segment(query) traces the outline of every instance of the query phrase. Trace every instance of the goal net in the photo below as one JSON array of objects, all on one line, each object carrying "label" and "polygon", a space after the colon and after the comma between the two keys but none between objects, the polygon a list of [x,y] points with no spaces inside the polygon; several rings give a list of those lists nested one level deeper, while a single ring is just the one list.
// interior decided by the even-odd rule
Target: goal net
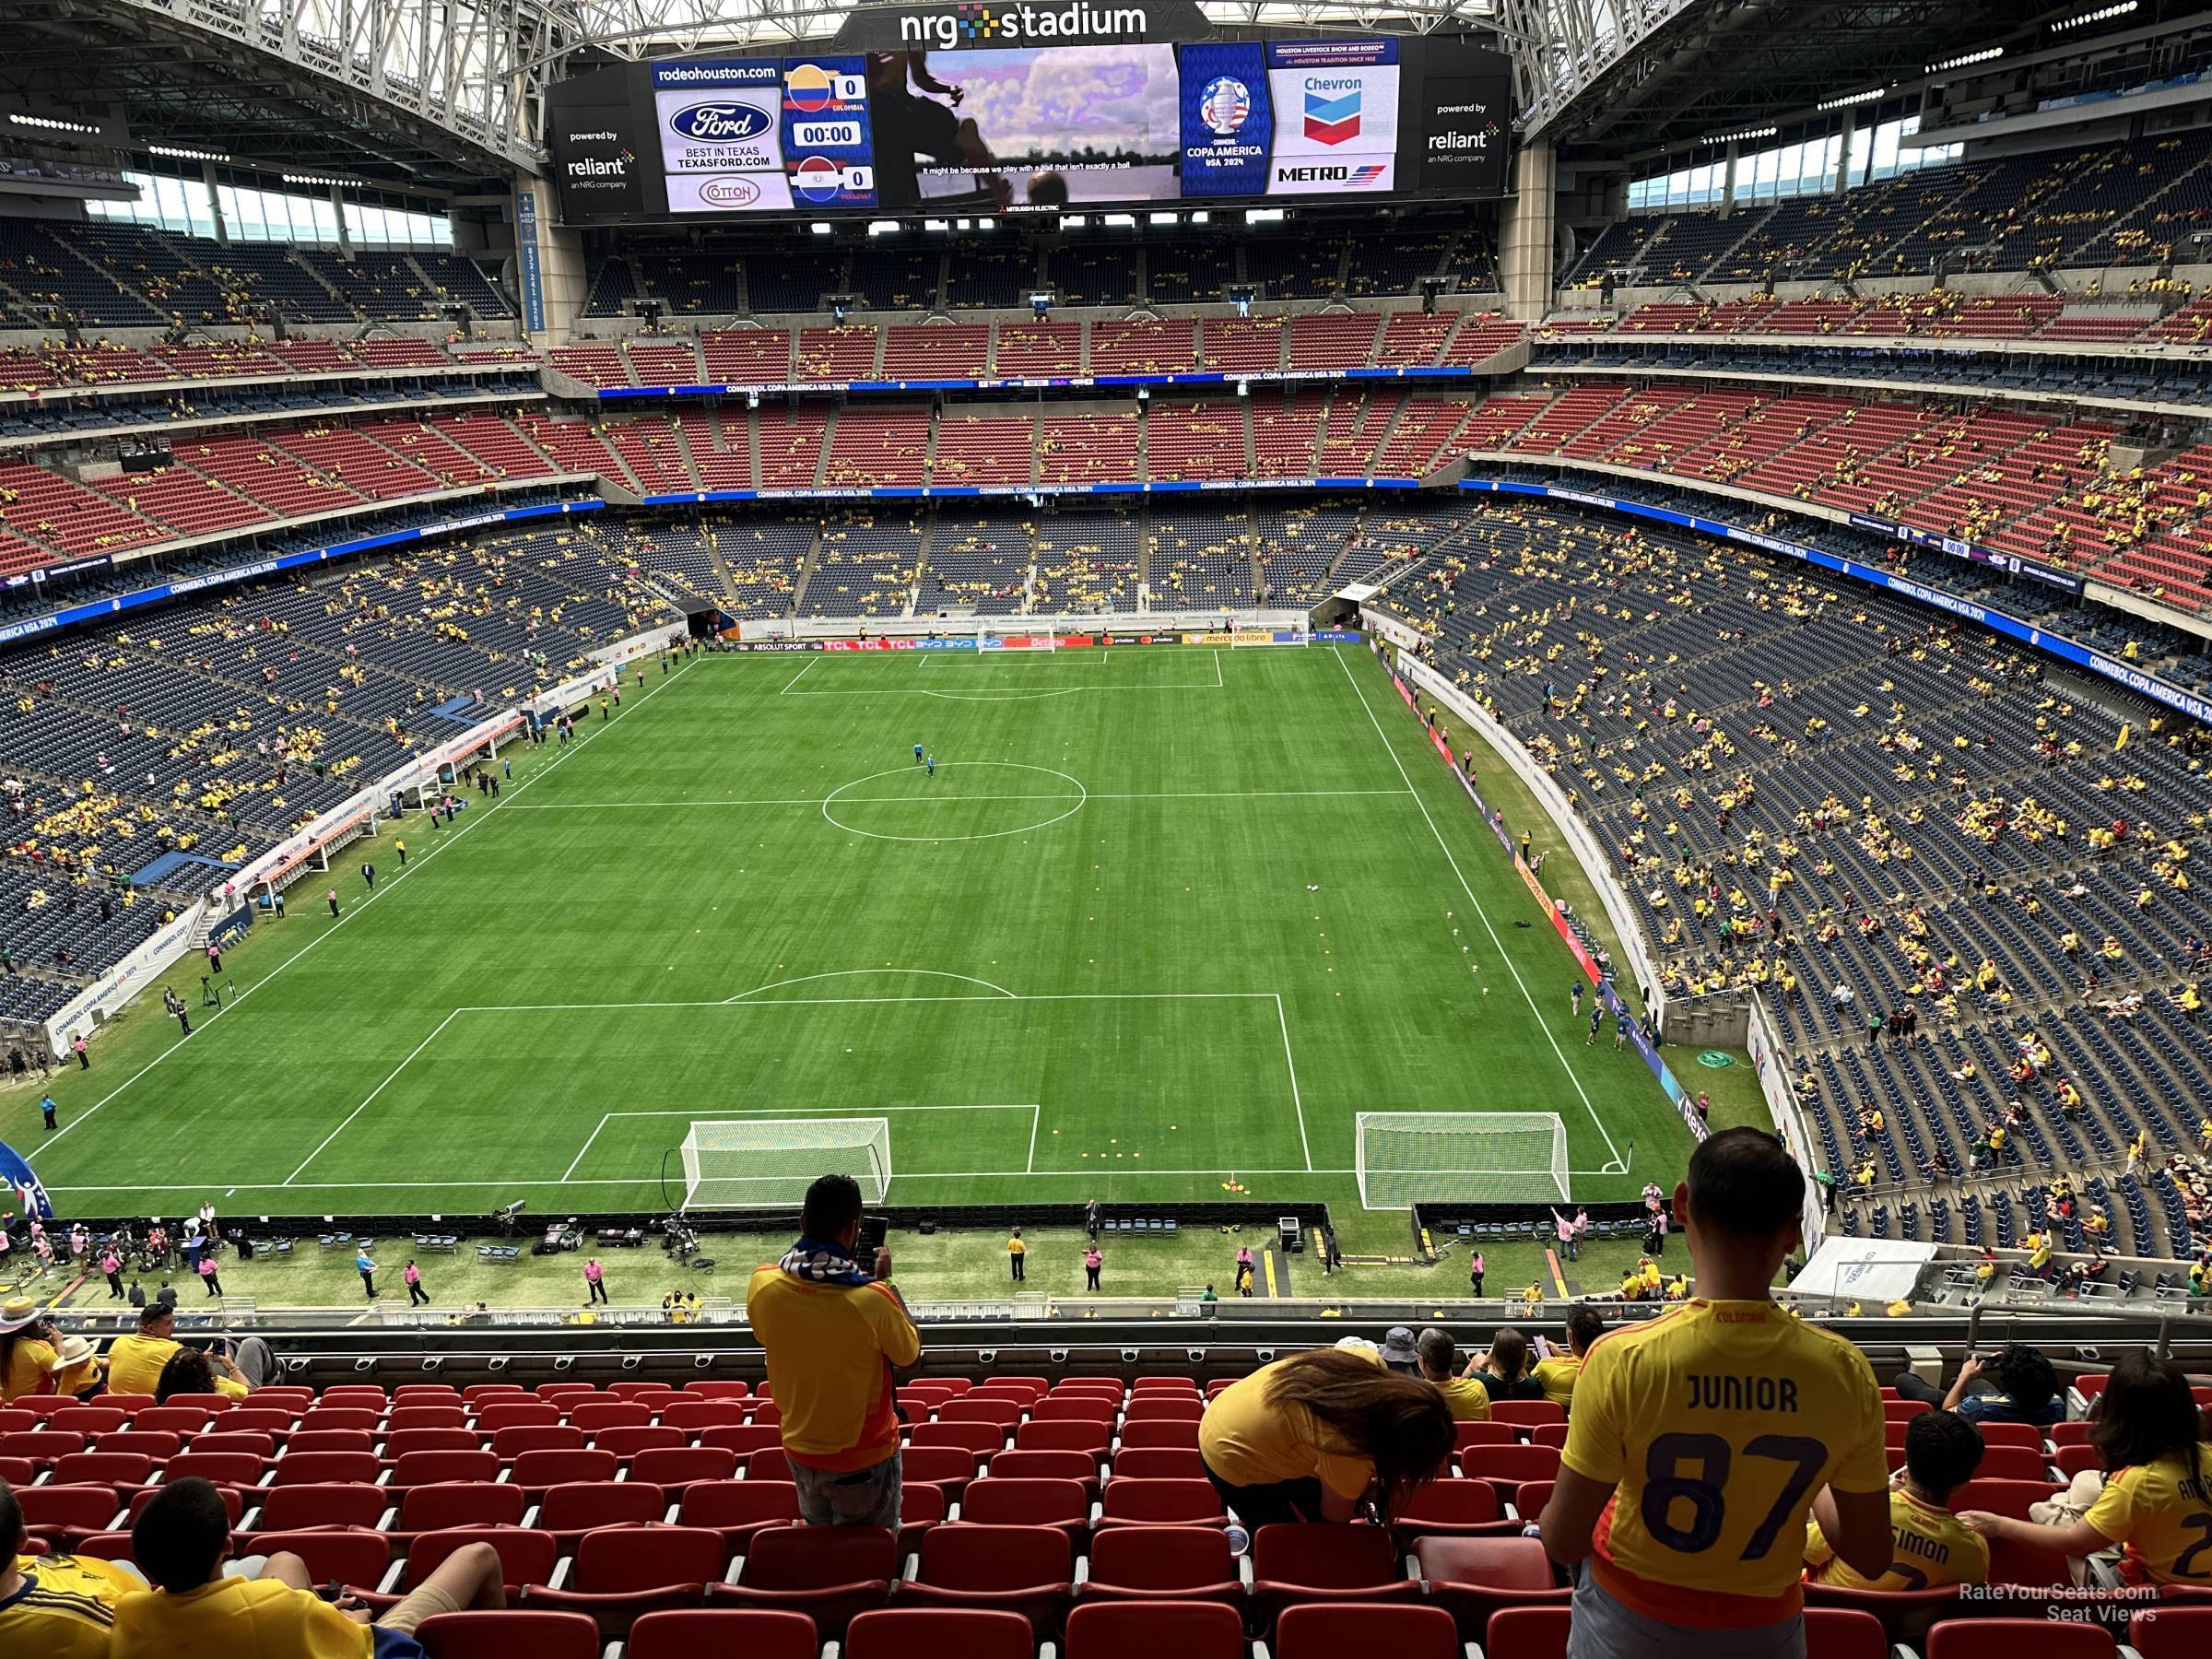
[{"label": "goal net", "polygon": [[860,1183],[865,1203],[883,1203],[892,1174],[888,1118],[693,1120],[680,1147],[686,1185],[685,1207],[799,1207],[810,1182],[825,1173],[849,1173]]},{"label": "goal net", "polygon": [[1547,1112],[1362,1112],[1357,1117],[1357,1174],[1364,1208],[1406,1208],[1417,1203],[1476,1201],[1558,1203],[1568,1199],[1569,1171],[1566,1132],[1559,1115]]}]

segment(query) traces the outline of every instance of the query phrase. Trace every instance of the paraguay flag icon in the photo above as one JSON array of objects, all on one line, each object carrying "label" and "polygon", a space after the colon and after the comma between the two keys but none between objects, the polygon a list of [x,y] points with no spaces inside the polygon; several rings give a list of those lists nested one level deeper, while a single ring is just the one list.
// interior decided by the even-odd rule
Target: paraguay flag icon
[{"label": "paraguay flag icon", "polygon": [[1337,145],[1358,136],[1360,131],[1361,96],[1356,89],[1335,97],[1322,96],[1308,89],[1304,97],[1303,135],[1312,142],[1328,146]]}]

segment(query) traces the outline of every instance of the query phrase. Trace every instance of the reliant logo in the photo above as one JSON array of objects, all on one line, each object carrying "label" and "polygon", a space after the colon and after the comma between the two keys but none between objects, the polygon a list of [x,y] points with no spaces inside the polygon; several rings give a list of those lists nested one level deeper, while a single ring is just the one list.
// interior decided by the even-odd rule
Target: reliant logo
[{"label": "reliant logo", "polygon": [[568,162],[566,171],[571,179],[620,179],[626,177],[629,167],[635,159],[633,153],[625,147],[613,158],[581,158]]},{"label": "reliant logo", "polygon": [[1428,147],[1431,152],[1478,151],[1487,149],[1488,135],[1488,132],[1478,133],[1452,132],[1429,136]]},{"label": "reliant logo", "polygon": [[1095,7],[1079,0],[1053,10],[1025,5],[959,4],[947,12],[900,18],[900,38],[903,41],[953,49],[959,45],[995,41],[1044,41],[1079,37],[1139,38],[1149,33],[1149,18],[1140,7]]},{"label": "reliant logo", "polygon": [[681,138],[697,143],[733,144],[752,140],[771,129],[774,121],[768,113],[752,105],[730,100],[689,105],[670,114],[669,129]]}]

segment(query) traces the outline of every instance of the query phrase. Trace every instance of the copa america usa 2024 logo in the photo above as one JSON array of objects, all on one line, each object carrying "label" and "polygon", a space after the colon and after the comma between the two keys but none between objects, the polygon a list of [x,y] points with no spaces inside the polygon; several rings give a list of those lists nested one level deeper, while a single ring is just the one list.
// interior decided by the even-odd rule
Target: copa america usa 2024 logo
[{"label": "copa america usa 2024 logo", "polygon": [[1250,90],[1244,83],[1231,76],[1222,76],[1210,80],[1202,90],[1199,112],[1211,132],[1220,137],[1231,136],[1240,131],[1249,117],[1251,107]]}]

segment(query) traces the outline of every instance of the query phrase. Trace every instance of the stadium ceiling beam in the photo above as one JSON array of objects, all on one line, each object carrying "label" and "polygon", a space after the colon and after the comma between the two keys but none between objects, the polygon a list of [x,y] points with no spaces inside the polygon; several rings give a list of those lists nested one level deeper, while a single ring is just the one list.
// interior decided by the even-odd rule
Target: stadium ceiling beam
[{"label": "stadium ceiling beam", "polygon": [[535,170],[542,156],[543,94],[557,43],[573,38],[572,27],[538,0],[93,0],[49,7],[33,3],[24,9],[70,14],[79,28],[97,26],[102,14],[131,18],[154,32],[189,41],[219,43],[230,66],[247,78],[290,83],[302,104],[357,123],[369,133],[404,138],[409,147],[441,149],[486,174]]},{"label": "stadium ceiling beam", "polygon": [[1495,25],[1505,38],[1516,66],[1518,120],[1525,137],[1539,137],[1648,41],[1702,0],[1495,0]]}]

